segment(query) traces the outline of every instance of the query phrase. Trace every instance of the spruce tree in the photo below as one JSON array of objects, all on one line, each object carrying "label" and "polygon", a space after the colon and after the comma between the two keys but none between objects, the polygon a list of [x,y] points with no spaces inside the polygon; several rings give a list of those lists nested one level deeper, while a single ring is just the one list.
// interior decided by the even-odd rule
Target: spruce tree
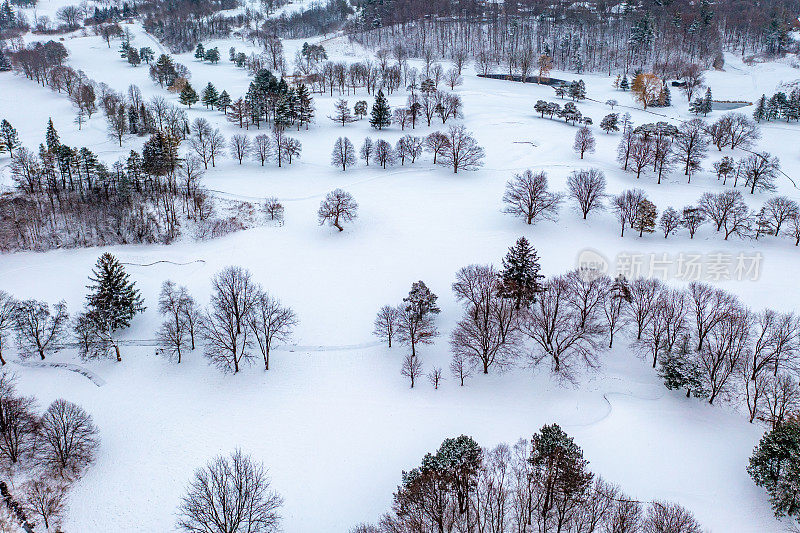
[{"label": "spruce tree", "polygon": [[503,268],[500,274],[500,280],[499,293],[501,297],[513,299],[516,309],[529,306],[536,301],[536,294],[543,290],[540,281],[544,276],[539,274],[540,268],[538,255],[535,249],[531,247],[526,237],[520,237],[515,244],[511,247],[503,260]]},{"label": "spruce tree", "polygon": [[191,105],[197,103],[199,99],[197,94],[188,81],[187,81],[182,90],[179,97],[180,104],[186,105],[191,109]]},{"label": "spruce tree", "polygon": [[313,121],[314,113],[313,101],[309,91],[306,85],[301,83],[297,88],[296,93],[299,107],[298,116],[298,126],[305,125],[307,130],[309,124]]},{"label": "spruce tree", "polygon": [[215,48],[210,49],[205,52],[204,59],[210,63],[215,64],[219,62],[220,58],[220,54],[218,48],[214,47]]},{"label": "spruce tree", "polygon": [[371,126],[376,129],[381,130],[385,127],[388,127],[391,123],[391,111],[387,101],[381,89],[379,90],[374,104],[372,108],[370,122]]},{"label": "spruce tree", "polygon": [[53,124],[52,118],[49,118],[47,127],[46,132],[46,143],[48,152],[52,154],[56,154],[60,146],[60,141],[59,136]]},{"label": "spruce tree", "polygon": [[194,57],[202,62],[205,58],[205,50],[202,44],[203,43],[198,43],[198,44],[195,51]]},{"label": "spruce tree", "polygon": [[775,515],[779,517],[787,515],[796,519],[800,517],[800,453],[800,421],[796,417],[777,425],[762,437],[749,461],[748,472],[756,484],[766,490],[770,497],[770,501]]},{"label": "spruce tree", "polygon": [[4,118],[0,124],[0,138],[12,157],[13,155],[13,149],[19,144],[17,130]]},{"label": "spruce tree", "polygon": [[767,101],[766,97],[763,93],[757,104],[753,114],[753,118],[758,122],[760,122],[766,118],[767,110]]},{"label": "spruce tree", "polygon": [[712,111],[713,107],[713,101],[712,94],[710,86],[707,90],[705,95],[702,101],[702,107],[701,109],[705,117]]},{"label": "spruce tree", "polygon": [[202,97],[201,102],[208,108],[212,108],[216,106],[219,98],[217,91],[213,84],[209,82],[202,92]]},{"label": "spruce tree", "polygon": [[621,82],[620,83],[620,87],[622,91],[626,91],[629,89],[630,85],[628,80],[627,75],[624,75]]},{"label": "spruce tree", "polygon": [[12,70],[12,66],[8,58],[1,48],[0,50],[0,72],[4,72]]},{"label": "spruce tree", "polygon": [[136,314],[145,310],[143,299],[121,264],[111,253],[104,253],[98,260],[94,270],[89,278],[92,284],[87,287],[91,291],[87,297],[87,307],[91,316],[109,331],[127,328]]},{"label": "spruce tree", "polygon": [[219,95],[216,104],[216,109],[222,112],[225,113],[227,109],[231,104],[231,99],[229,95],[225,89]]}]

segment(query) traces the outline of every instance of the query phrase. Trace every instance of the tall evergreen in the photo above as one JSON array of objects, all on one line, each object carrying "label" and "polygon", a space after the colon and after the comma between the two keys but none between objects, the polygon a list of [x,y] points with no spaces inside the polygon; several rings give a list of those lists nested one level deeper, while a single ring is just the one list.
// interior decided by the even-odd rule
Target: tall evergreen
[{"label": "tall evergreen", "polygon": [[145,310],[143,299],[121,264],[111,253],[105,253],[99,258],[89,280],[93,283],[87,287],[91,291],[87,297],[87,309],[96,322],[100,323],[109,331],[127,328],[135,315]]},{"label": "tall evergreen", "polygon": [[211,108],[215,107],[219,98],[219,94],[213,84],[209,82],[202,92],[202,97],[201,101],[207,108]]},{"label": "tall evergreen", "polygon": [[520,237],[515,244],[511,247],[503,260],[503,268],[500,274],[500,284],[499,293],[501,297],[513,299],[516,309],[529,306],[536,301],[536,293],[543,291],[540,281],[544,276],[539,274],[540,268],[538,254],[525,237]]},{"label": "tall evergreen", "polygon": [[197,94],[188,81],[187,81],[182,90],[179,97],[180,104],[186,105],[191,108],[191,105],[198,102],[199,99]]},{"label": "tall evergreen", "polygon": [[216,104],[216,109],[222,112],[225,113],[227,109],[231,104],[231,99],[229,95],[225,89],[219,95]]},{"label": "tall evergreen", "polygon": [[203,43],[198,43],[194,55],[195,58],[201,61],[205,60],[205,50],[202,44]]},{"label": "tall evergreen", "polygon": [[9,151],[10,155],[13,155],[13,149],[19,144],[17,130],[4,118],[0,124],[0,139]]},{"label": "tall evergreen", "polygon": [[380,130],[384,127],[388,127],[391,123],[391,111],[387,101],[381,89],[379,90],[374,104],[371,113],[370,123],[373,128]]},{"label": "tall evergreen", "polygon": [[759,99],[753,114],[753,118],[758,122],[762,120],[766,119],[767,109],[767,100],[765,94],[762,94],[761,98]]},{"label": "tall evergreen", "polygon": [[59,136],[53,124],[52,118],[49,118],[47,127],[46,132],[46,143],[48,152],[55,154],[57,153],[60,146],[60,141]]},{"label": "tall evergreen", "polygon": [[628,74],[624,75],[621,82],[620,83],[620,87],[623,91],[627,91],[630,86],[627,75]]},{"label": "tall evergreen", "polygon": [[298,122],[298,126],[305,125],[307,130],[309,124],[313,121],[314,113],[313,101],[309,91],[306,85],[302,83],[298,85],[296,92],[299,105]]},{"label": "tall evergreen", "polygon": [[0,72],[10,71],[12,68],[10,61],[2,49],[0,49]]}]

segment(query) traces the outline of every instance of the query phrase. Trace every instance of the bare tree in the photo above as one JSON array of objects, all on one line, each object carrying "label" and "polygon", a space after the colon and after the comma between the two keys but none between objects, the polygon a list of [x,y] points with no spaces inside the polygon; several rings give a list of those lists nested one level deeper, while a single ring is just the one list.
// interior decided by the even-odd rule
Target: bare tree
[{"label": "bare tree", "polygon": [[498,289],[500,282],[498,274],[491,265],[471,265],[458,270],[453,288],[457,299],[465,305],[463,316],[451,334],[450,342],[452,353],[459,353],[481,365],[485,375],[491,367],[503,369],[513,364],[518,354],[520,340],[518,336],[519,327],[518,316],[512,299],[500,297]]},{"label": "bare tree", "polygon": [[568,180],[569,195],[576,203],[585,220],[590,212],[595,209],[601,210],[604,209],[603,199],[607,196],[605,192],[606,184],[606,179],[604,173],[600,170],[592,168],[588,170],[573,171]]},{"label": "bare tree", "polygon": [[410,379],[410,388],[414,388],[415,382],[422,374],[423,370],[422,363],[419,357],[408,353],[404,358],[403,364],[401,368],[401,375]]},{"label": "bare tree", "polygon": [[40,518],[47,532],[52,526],[57,529],[66,511],[67,485],[62,482],[44,477],[28,481],[22,488],[23,497],[22,502],[23,509],[30,515]]},{"label": "bare tree", "polygon": [[228,457],[220,456],[208,463],[206,467],[197,470],[180,505],[177,524],[181,530],[193,533],[230,533],[244,531],[252,533],[275,533],[281,530],[279,510],[283,503],[281,496],[271,488],[268,474],[263,465],[238,450]]},{"label": "bare tree", "polygon": [[208,153],[213,167],[215,167],[215,162],[217,157],[224,157],[225,153],[225,145],[226,143],[225,138],[219,130],[220,129],[215,129],[208,132]]},{"label": "bare tree", "polygon": [[344,172],[348,167],[356,164],[356,156],[355,149],[351,141],[346,137],[339,137],[335,143],[331,156],[331,164],[336,167],[341,167]]},{"label": "bare tree", "polygon": [[585,153],[594,153],[596,144],[594,136],[588,126],[584,125],[576,132],[573,148],[575,152],[580,154],[580,158],[583,159]]},{"label": "bare tree", "polygon": [[264,207],[264,211],[269,220],[279,222],[282,226],[284,214],[284,206],[278,199],[274,197],[270,197],[265,200]]},{"label": "bare tree", "polygon": [[360,149],[360,157],[364,160],[366,165],[369,166],[369,161],[372,156],[374,151],[374,147],[373,142],[371,138],[367,137],[364,141]]},{"label": "bare tree", "polygon": [[237,159],[239,164],[241,165],[244,158],[246,158],[251,152],[251,143],[248,136],[241,134],[236,134],[231,137],[230,144],[230,151]]},{"label": "bare tree", "polygon": [[771,198],[765,203],[764,208],[766,214],[773,228],[775,236],[778,236],[782,225],[796,216],[799,210],[796,202],[785,196],[777,196]]},{"label": "bare tree", "polygon": [[166,317],[158,333],[159,343],[166,354],[177,359],[177,363],[181,363],[182,350],[191,340],[190,329],[193,325],[191,319],[194,305],[194,300],[189,296],[188,291],[185,287],[177,287],[174,282],[168,280],[163,282],[159,298],[158,307],[159,313]]},{"label": "bare tree", "polygon": [[707,192],[702,195],[698,205],[704,215],[716,224],[716,230],[719,232],[733,211],[742,209],[747,207],[743,200],[742,193],[737,190],[728,189],[719,193],[713,193]]},{"label": "bare tree", "polygon": [[460,381],[460,386],[464,386],[465,380],[473,374],[473,367],[472,362],[463,352],[454,352],[451,360],[450,367],[451,374]]},{"label": "bare tree", "polygon": [[741,113],[728,113],[723,117],[727,119],[725,123],[727,130],[727,138],[730,143],[730,148],[734,149],[738,147],[744,148],[748,148],[754,144],[761,136],[758,126],[751,118]]},{"label": "bare tree", "polygon": [[618,195],[612,197],[611,202],[611,207],[616,216],[621,228],[621,237],[623,237],[626,225],[632,227],[634,226],[642,200],[646,199],[645,193],[640,189],[631,189],[622,192]]},{"label": "bare tree", "polygon": [[754,194],[755,190],[764,191],[771,191],[775,189],[774,182],[780,170],[780,163],[777,157],[773,157],[767,152],[760,152],[762,153],[753,154],[744,160],[742,166],[742,170],[746,179],[746,186],[750,187],[750,193]]},{"label": "bare tree", "polygon": [[263,357],[265,365],[265,370],[269,370],[269,363],[270,351],[275,342],[285,342],[290,339],[294,328],[298,322],[296,315],[291,308],[282,306],[280,301],[263,291],[259,291],[249,323],[257,342]]},{"label": "bare tree", "polygon": [[439,159],[448,150],[450,141],[448,136],[438,131],[434,131],[425,138],[425,143],[427,150],[433,154],[433,163],[438,165]]},{"label": "bare tree", "polygon": [[642,533],[702,533],[703,529],[693,516],[691,512],[677,504],[669,502],[653,501],[648,507],[642,526]]},{"label": "bare tree", "polygon": [[254,159],[260,161],[262,167],[269,160],[272,150],[270,139],[266,134],[260,134],[255,136],[253,144],[252,155]]},{"label": "bare tree", "polygon": [[349,222],[357,218],[358,212],[358,205],[350,193],[338,188],[327,194],[326,198],[321,203],[318,212],[318,217],[319,225],[329,224],[331,226],[336,227],[340,232],[344,229],[341,224]]},{"label": "bare tree", "polygon": [[506,205],[504,211],[513,215],[525,218],[528,225],[539,219],[554,221],[558,219],[558,211],[563,199],[563,194],[550,192],[548,188],[547,176],[544,171],[535,173],[527,169],[524,173],[515,175],[514,179],[507,182],[503,200]]},{"label": "bare tree", "polygon": [[597,354],[600,350],[596,340],[603,330],[596,324],[587,324],[585,328],[580,327],[580,316],[577,309],[567,303],[570,290],[569,281],[563,276],[556,276],[544,282],[544,289],[530,310],[523,318],[522,331],[531,338],[539,348],[539,353],[532,355],[533,363],[538,364],[545,360],[549,360],[551,372],[558,377],[570,380],[574,378],[574,373],[579,366],[593,368],[597,366]]},{"label": "bare tree", "polygon": [[705,82],[702,67],[695,63],[689,63],[683,68],[679,74],[679,78],[683,83],[682,89],[687,97],[687,101],[691,102],[692,98],[696,91],[703,87]]},{"label": "bare tree", "polygon": [[644,330],[650,323],[656,310],[657,301],[662,288],[662,284],[659,279],[651,278],[637,278],[630,285],[631,305],[626,308],[631,321],[635,323],[637,327],[637,334],[636,341],[641,340]]},{"label": "bare tree", "polygon": [[38,422],[36,412],[36,403],[34,398],[19,396],[16,392],[16,386],[14,374],[4,373],[0,375],[0,456],[11,465],[16,464],[20,459],[33,453],[35,448],[35,439],[38,428]]},{"label": "bare tree", "polygon": [[3,350],[5,346],[5,342],[6,332],[10,329],[14,327],[15,321],[15,315],[17,307],[15,301],[11,295],[4,291],[0,290],[0,365],[5,365],[6,362],[3,356]]},{"label": "bare tree", "polygon": [[68,479],[73,479],[77,477],[93,462],[95,453],[99,445],[97,437],[98,431],[93,422],[92,417],[79,406],[63,399],[59,399],[53,402],[42,417],[40,423],[40,433],[39,456],[41,464]]},{"label": "bare tree", "polygon": [[26,357],[37,353],[43,361],[47,353],[55,349],[63,335],[64,329],[68,322],[69,318],[64,301],[54,305],[52,311],[47,303],[34,300],[25,300],[17,304],[14,316],[15,328],[22,355]]},{"label": "bare tree", "polygon": [[437,163],[442,165],[451,167],[456,174],[460,170],[473,170],[483,165],[483,160],[485,153],[483,149],[466,129],[461,125],[450,127],[446,135],[448,141],[447,145],[440,154]]},{"label": "bare tree", "polygon": [[699,362],[703,381],[708,393],[709,403],[712,404],[717,397],[729,393],[732,385],[731,379],[747,354],[750,344],[750,328],[752,320],[750,313],[746,310],[740,310],[740,312],[727,315],[709,334],[703,347],[699,353]]},{"label": "bare tree", "polygon": [[694,281],[689,284],[688,290],[690,305],[690,311],[694,319],[694,336],[697,341],[696,351],[701,350],[706,338],[711,331],[731,314],[739,313],[740,306],[736,297],[722,290],[702,282]]},{"label": "bare tree", "polygon": [[442,380],[443,380],[442,369],[437,367],[431,370],[427,375],[428,380],[434,387],[434,388],[438,390],[438,388]]},{"label": "bare tree", "polygon": [[696,171],[700,169],[702,160],[706,157],[706,153],[708,148],[708,141],[705,133],[706,127],[705,122],[701,119],[694,119],[681,124],[678,134],[675,141],[676,157],[684,165],[684,174],[689,175],[691,171]]},{"label": "bare tree", "polygon": [[380,138],[375,144],[374,149],[374,159],[385,169],[387,165],[391,166],[395,163],[396,155],[390,143]]},{"label": "bare tree", "polygon": [[766,309],[756,315],[753,321],[753,345],[750,354],[752,374],[750,379],[754,379],[765,370],[771,369],[774,375],[795,369],[800,348],[800,324],[796,316],[792,313],[778,313],[771,309]]},{"label": "bare tree", "polygon": [[248,323],[256,305],[259,288],[252,280],[249,271],[238,267],[228,267],[216,275],[212,281],[213,290],[209,307],[201,323],[201,333],[205,341],[205,354],[213,364],[226,371],[238,372],[243,361],[248,361],[253,357],[249,352],[252,342],[249,336],[250,329]]},{"label": "bare tree", "polygon": [[391,348],[393,339],[397,333],[399,310],[395,307],[386,305],[379,310],[374,322],[374,327],[373,334],[381,339],[385,339],[388,343],[388,347]]},{"label": "bare tree", "polygon": [[767,385],[764,390],[766,411],[763,417],[766,422],[770,423],[773,429],[792,416],[796,416],[800,407],[800,390],[796,379],[792,376],[788,374],[780,374],[776,376],[769,376],[767,379]]}]

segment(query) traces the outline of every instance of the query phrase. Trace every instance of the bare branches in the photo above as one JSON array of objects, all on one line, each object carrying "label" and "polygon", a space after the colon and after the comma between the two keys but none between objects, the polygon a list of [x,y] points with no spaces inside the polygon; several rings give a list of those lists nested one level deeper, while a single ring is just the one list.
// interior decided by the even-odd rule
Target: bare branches
[{"label": "bare branches", "polygon": [[547,176],[545,172],[534,173],[530,170],[526,170],[523,174],[516,174],[513,180],[507,182],[503,200],[506,205],[505,212],[524,218],[527,224],[531,224],[539,219],[554,221],[558,219],[558,211],[563,198],[562,193],[553,193],[548,190]]}]

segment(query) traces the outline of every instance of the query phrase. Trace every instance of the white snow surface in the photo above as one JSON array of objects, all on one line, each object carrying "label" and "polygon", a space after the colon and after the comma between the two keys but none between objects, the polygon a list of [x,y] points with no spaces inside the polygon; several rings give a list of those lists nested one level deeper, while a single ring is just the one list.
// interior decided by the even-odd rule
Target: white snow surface
[{"label": "white snow surface", "polygon": [[[735,405],[709,405],[664,388],[652,368],[619,338],[598,371],[580,376],[577,386],[554,383],[545,369],[521,365],[505,374],[476,375],[462,388],[451,377],[436,391],[426,382],[411,390],[399,372],[404,348],[380,346],[370,334],[378,307],[399,302],[414,280],[423,279],[440,298],[439,340],[420,351],[426,370],[449,365],[448,335],[462,311],[449,289],[457,269],[471,263],[498,263],[510,245],[524,234],[538,250],[546,276],[573,269],[579,251],[592,247],[610,258],[621,252],[761,252],[764,257],[760,280],[719,282],[755,309],[796,307],[798,250],[789,239],[724,240],[707,224],[691,242],[685,232],[665,240],[662,235],[620,237],[611,213],[593,213],[586,222],[565,204],[559,222],[529,225],[502,212],[504,182],[523,169],[547,170],[552,190],[564,190],[570,171],[596,166],[606,173],[611,194],[632,187],[643,187],[660,210],[694,203],[703,192],[723,189],[708,170],[694,176],[690,185],[678,171],[658,186],[650,175],[638,179],[621,171],[614,160],[619,134],[606,135],[596,126],[610,110],[602,102],[615,97],[638,125],[665,118],[639,110],[629,94],[613,90],[609,76],[553,72],[554,77],[585,80],[591,100],[577,106],[594,120],[597,151],[581,162],[571,149],[576,128],[537,116],[532,106],[537,99],[557,100],[549,87],[478,78],[469,68],[458,91],[464,100],[465,124],[486,149],[485,166],[477,172],[453,172],[424,161],[386,170],[362,164],[344,173],[328,164],[335,137],[348,136],[358,148],[365,136],[396,141],[404,132],[395,127],[378,133],[364,120],[341,128],[327,118],[337,97],[315,94],[316,122],[309,131],[290,132],[304,144],[301,161],[286,168],[227,159],[205,175],[206,187],[237,197],[256,200],[275,195],[287,206],[285,226],[256,228],[206,243],[185,239],[170,246],[128,246],[0,255],[0,288],[20,298],[66,301],[72,313],[81,309],[91,268],[101,252],[110,251],[126,263],[178,262],[126,267],[145,297],[148,308],[123,335],[129,341],[152,339],[160,322],[156,302],[161,283],[168,278],[187,286],[202,303],[207,302],[212,275],[229,264],[247,267],[259,283],[295,310],[301,322],[294,336],[297,345],[280,348],[266,373],[257,361],[236,376],[209,367],[198,348],[178,366],[155,356],[152,346],[125,346],[122,363],[107,361],[82,362],[69,350],[50,358],[55,362],[82,365],[98,382],[68,367],[22,365],[13,354],[9,367],[19,375],[21,391],[37,396],[41,409],[60,396],[86,407],[100,429],[102,444],[95,464],[71,491],[65,532],[150,532],[175,530],[175,512],[193,471],[213,457],[240,448],[268,465],[274,488],[285,498],[283,527],[286,532],[344,532],[360,521],[374,521],[388,508],[402,471],[414,467],[446,437],[468,434],[487,447],[529,436],[544,424],[558,422],[583,449],[592,469],[640,500],[667,499],[686,505],[711,532],[780,531],[763,491],[753,484],[745,470],[749,455],[765,428],[748,422]],[[142,138],[128,137],[121,149],[105,135],[105,120],[100,111],[78,131],[68,99],[10,73],[0,73],[0,115],[18,128],[21,141],[33,149],[42,141],[49,116],[66,144],[91,147],[108,163],[142,146]],[[135,82],[145,94],[178,99],[149,80],[146,66],[131,68],[99,36],[66,35],[71,65],[121,91]],[[800,76],[786,61],[749,66],[730,55],[725,70],[706,75],[717,99],[753,100]],[[176,58],[190,68],[197,93],[210,81],[237,99],[250,83],[245,72],[227,61],[227,48],[254,49],[236,40],[203,43],[220,48],[223,58],[218,66],[197,62],[189,52]],[[349,190],[360,204],[359,218],[342,233],[316,224],[316,210],[325,193],[337,187]],[[786,173],[800,183],[797,124],[764,123],[759,147],[779,156]],[[359,60],[365,52],[339,38],[325,41],[330,57]],[[241,132],[216,112],[195,105],[188,114],[215,122],[227,136]],[[674,89],[674,107],[657,111],[673,122],[690,118],[684,96]],[[161,48],[135,24],[133,46]],[[798,199],[798,191],[785,179],[779,192]],[[9,185],[8,156],[2,156],[2,183]],[[405,104],[406,92],[388,96],[392,106]],[[288,59],[303,42],[286,41]],[[346,99],[374,101],[362,90]],[[704,168],[726,154],[712,150]],[[417,127],[417,136],[441,127],[437,118],[433,128]],[[755,207],[768,197],[745,195]]]}]

